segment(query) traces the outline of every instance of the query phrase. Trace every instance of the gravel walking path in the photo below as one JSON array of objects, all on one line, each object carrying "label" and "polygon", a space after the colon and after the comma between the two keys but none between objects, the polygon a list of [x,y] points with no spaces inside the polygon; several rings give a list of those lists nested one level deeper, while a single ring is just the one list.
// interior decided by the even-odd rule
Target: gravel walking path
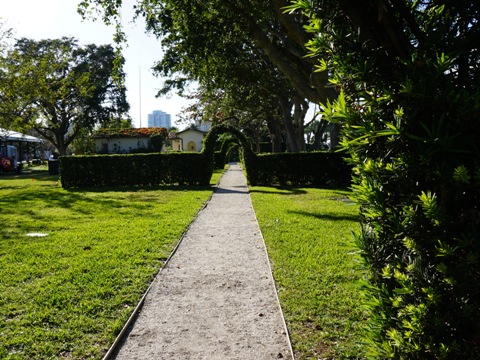
[{"label": "gravel walking path", "polygon": [[255,217],[243,172],[239,165],[231,165],[223,176],[217,189],[208,203],[191,225],[178,249],[167,265],[158,275],[130,332],[116,355],[115,359],[243,359],[293,359],[291,348],[276,294],[264,243]]}]

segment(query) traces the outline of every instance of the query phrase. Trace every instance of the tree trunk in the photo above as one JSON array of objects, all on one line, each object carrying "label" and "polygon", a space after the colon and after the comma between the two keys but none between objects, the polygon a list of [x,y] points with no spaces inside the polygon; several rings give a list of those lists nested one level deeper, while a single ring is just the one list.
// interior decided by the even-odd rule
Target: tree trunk
[{"label": "tree trunk", "polygon": [[315,132],[315,137],[314,142],[312,145],[312,150],[320,150],[323,140],[323,135],[328,126],[329,122],[323,119],[321,119]]},{"label": "tree trunk", "polygon": [[333,152],[333,151],[337,150],[339,144],[340,130],[340,125],[337,123],[333,123],[331,124],[330,137],[330,142],[329,151]]},{"label": "tree trunk", "polygon": [[306,114],[309,108],[308,102],[303,98],[299,97],[295,97],[294,120],[296,127],[296,137],[297,147],[298,151],[305,151],[305,126],[304,126]]},{"label": "tree trunk", "polygon": [[297,144],[296,133],[293,124],[293,118],[291,113],[292,107],[292,102],[286,97],[279,96],[278,98],[281,108],[282,118],[285,128],[287,139],[287,151],[292,152],[298,152],[298,148]]},{"label": "tree trunk", "polygon": [[55,145],[58,151],[60,156],[66,155],[67,153],[68,146],[65,142],[63,138],[63,134],[55,134],[55,136],[56,140],[57,140]]},{"label": "tree trunk", "polygon": [[272,146],[272,152],[274,153],[278,153],[282,151],[281,146],[281,128],[279,123],[275,118],[273,115],[268,115],[267,120],[267,126],[269,130]]},{"label": "tree trunk", "polygon": [[315,71],[314,64],[305,59],[306,52],[295,59],[295,61],[287,60],[292,58],[292,54],[285,50],[285,48],[273,43],[254,17],[251,16],[247,13],[242,14],[247,22],[250,35],[253,37],[256,43],[265,53],[272,62],[285,76],[291,83],[294,88],[303,96],[313,102],[320,103],[325,103],[327,99],[331,100],[336,98],[335,89],[325,86],[328,82],[328,74]]}]

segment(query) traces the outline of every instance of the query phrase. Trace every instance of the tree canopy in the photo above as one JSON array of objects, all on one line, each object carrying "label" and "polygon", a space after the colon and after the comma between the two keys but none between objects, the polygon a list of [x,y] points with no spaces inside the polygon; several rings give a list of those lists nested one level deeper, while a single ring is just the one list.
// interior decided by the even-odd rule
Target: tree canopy
[{"label": "tree canopy", "polygon": [[24,38],[18,40],[13,47],[1,58],[0,69],[2,80],[0,87],[1,97],[7,101],[1,103],[3,117],[13,127],[33,128],[56,147],[60,154],[65,154],[68,147],[80,133],[92,128],[97,124],[105,124],[122,118],[129,108],[124,87],[113,79],[114,60],[118,58],[110,44],[99,46],[92,44],[81,47],[74,38],[51,39],[36,41]]},{"label": "tree canopy", "polygon": [[[208,51],[224,46],[224,53],[234,59],[236,54],[247,49],[235,48],[239,43],[235,38],[240,35],[241,41],[247,37],[253,41],[255,48],[260,49],[303,97],[314,102],[324,101],[332,96],[331,88],[325,87],[327,80],[325,74],[315,72],[315,59],[307,57],[306,42],[312,38],[304,29],[305,21],[303,17],[285,14],[284,8],[291,3],[287,0],[273,0],[264,2],[252,1],[209,1],[193,0],[173,1],[143,0],[137,2],[134,6],[139,16],[144,16],[147,23],[147,29],[162,39],[166,53],[163,62],[178,62],[178,57],[187,52],[191,55],[190,66],[203,66]],[[107,22],[120,20],[122,1],[83,0],[79,6],[79,11],[87,17],[92,5],[103,11],[103,19]],[[176,81],[184,81],[180,76]]]},{"label": "tree canopy", "polygon": [[[311,36],[304,30],[304,18],[284,14],[282,7],[289,5],[287,1],[258,2],[254,1],[234,2],[189,0],[183,1],[145,1],[136,2],[136,9],[139,16],[144,16],[147,23],[147,30],[155,34],[160,40],[165,54],[154,67],[157,74],[167,78],[160,93],[176,90],[182,91],[186,83],[193,80],[198,81],[204,100],[207,93],[215,95],[220,92],[226,97],[237,102],[239,110],[243,111],[250,103],[247,99],[258,98],[265,104],[261,117],[272,138],[273,149],[279,149],[279,133],[283,132],[290,151],[304,150],[304,139],[303,126],[309,101],[321,101],[334,98],[335,90],[325,86],[327,80],[324,74],[315,72],[315,59],[308,57],[305,43]],[[87,0],[81,3],[80,9],[85,14],[91,5],[96,5],[103,9],[105,18],[109,21],[119,16],[121,2]],[[247,112],[258,114],[259,107],[254,104]],[[255,117],[250,120],[258,121],[259,117]]]}]

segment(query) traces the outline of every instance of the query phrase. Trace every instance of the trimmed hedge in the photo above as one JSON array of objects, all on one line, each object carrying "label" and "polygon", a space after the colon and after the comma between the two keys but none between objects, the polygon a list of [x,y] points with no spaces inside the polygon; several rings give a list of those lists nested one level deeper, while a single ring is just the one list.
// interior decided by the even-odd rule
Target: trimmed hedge
[{"label": "trimmed hedge", "polygon": [[318,186],[349,185],[351,178],[351,167],[343,160],[343,155],[338,153],[314,152],[305,153],[280,153],[260,154],[250,161],[247,170],[248,180],[251,185],[260,186],[283,185],[308,186]]},{"label": "trimmed hedge", "polygon": [[[252,185],[266,186],[283,185],[306,186],[320,186],[345,185],[350,183],[351,175],[351,169],[344,161],[341,154],[320,152],[304,153],[274,153],[257,155],[252,151],[250,142],[238,129],[224,125],[220,125],[213,128],[204,140],[204,148],[201,153],[171,153],[167,154],[159,153],[115,155],[65,156],[60,158],[60,170],[62,186],[66,188],[98,187],[147,186],[180,184],[184,185],[209,185],[214,167],[223,168],[229,152],[236,146],[241,146],[241,156],[248,183]],[[231,133],[239,142],[230,140],[223,142],[220,152],[214,152],[215,142],[222,133]]]},{"label": "trimmed hedge", "polygon": [[224,168],[225,164],[226,160],[225,162],[226,157],[225,153],[221,151],[215,151],[214,154],[214,169],[220,169]]},{"label": "trimmed hedge", "polygon": [[[312,152],[310,153],[281,153],[255,154],[252,149],[252,145],[241,131],[231,126],[222,124],[214,127],[212,129],[205,139],[203,152],[207,159],[214,159],[214,151],[215,143],[219,135],[226,133],[232,134],[238,141],[241,148],[241,156],[248,183],[253,186],[291,185],[300,186],[319,186],[346,185],[350,184],[351,176],[351,168],[343,159],[342,155],[338,153]],[[217,164],[222,161],[217,159]]]},{"label": "trimmed hedge", "polygon": [[191,185],[209,185],[212,174],[212,166],[206,163],[204,155],[197,153],[177,153],[165,154],[155,153],[150,154],[106,155],[82,156],[65,156],[60,158],[61,183],[64,188],[91,187],[149,186],[168,184]]},{"label": "trimmed hedge", "polygon": [[230,156],[234,148],[238,147],[240,145],[236,142],[231,140],[224,142],[222,146],[220,151],[215,151],[214,154],[214,168],[217,169],[222,169],[225,167],[226,163],[230,161]]}]

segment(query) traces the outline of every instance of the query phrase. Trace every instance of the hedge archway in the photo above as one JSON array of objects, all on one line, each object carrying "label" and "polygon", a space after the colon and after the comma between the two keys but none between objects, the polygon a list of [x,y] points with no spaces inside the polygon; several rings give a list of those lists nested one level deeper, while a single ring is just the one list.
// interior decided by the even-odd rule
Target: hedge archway
[{"label": "hedge archway", "polygon": [[214,167],[215,143],[221,134],[229,133],[237,139],[240,149],[240,155],[246,176],[248,184],[252,186],[293,185],[297,186],[310,185],[320,186],[337,184],[349,184],[351,176],[351,168],[344,162],[342,153],[324,153],[320,152],[304,153],[291,153],[257,154],[253,151],[251,143],[239,129],[229,125],[218,125],[213,127],[205,139],[202,152],[205,167],[212,177]]},{"label": "hedge archway", "polygon": [[[212,173],[213,175],[214,162],[215,144],[219,136],[223,134],[228,133],[234,136],[238,141],[242,151],[241,152],[242,161],[246,168],[248,169],[249,165],[253,163],[255,160],[256,155],[252,149],[251,144],[244,134],[238,129],[230,125],[219,124],[213,127],[212,128],[204,140],[204,145],[202,151],[202,153],[205,158],[206,166],[210,167]],[[247,181],[248,179],[248,170],[247,171]]]},{"label": "hedge archway", "polygon": [[240,145],[236,142],[230,142],[225,152],[225,158],[226,162],[229,162],[233,155],[235,158],[236,159],[240,159],[240,155],[239,151]]},{"label": "hedge archway", "polygon": [[[239,146],[239,142],[236,137],[230,136],[227,138],[222,138],[221,139],[222,135],[220,135],[215,145],[214,158],[214,169],[223,169],[226,163],[228,163],[233,149],[238,153]],[[236,161],[239,161],[240,157],[238,154]]]},{"label": "hedge archway", "polygon": [[251,147],[250,143],[243,133],[238,129],[230,125],[219,124],[219,125],[213,126],[209,133],[207,135],[204,141],[204,146],[201,152],[207,157],[213,157],[216,142],[219,136],[225,133],[229,133],[237,138],[237,139],[245,152],[255,155]]}]

